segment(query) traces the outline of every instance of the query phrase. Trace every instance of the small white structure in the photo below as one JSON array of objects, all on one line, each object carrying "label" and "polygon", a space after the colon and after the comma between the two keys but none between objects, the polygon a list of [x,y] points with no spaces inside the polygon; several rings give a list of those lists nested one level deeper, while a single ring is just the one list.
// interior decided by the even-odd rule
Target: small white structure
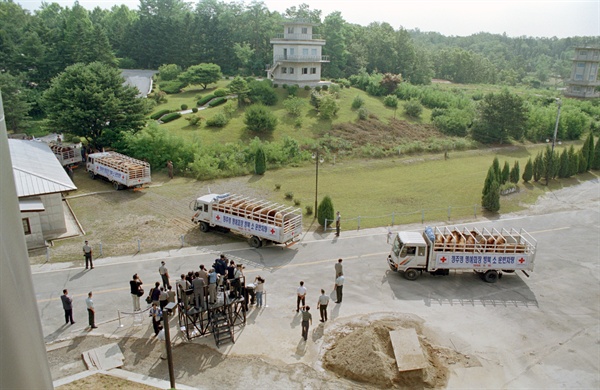
[{"label": "small white structure", "polygon": [[58,237],[67,231],[66,223],[62,201],[62,193],[77,189],[60,163],[47,144],[34,141],[8,139],[14,177],[22,220],[22,225],[28,249],[44,247],[46,240]]},{"label": "small white structure", "polygon": [[596,91],[596,87],[600,85],[598,78],[598,73],[600,65],[600,47],[585,46],[575,47],[575,54],[573,60],[572,70],[570,78],[567,82],[567,87],[564,96],[585,99],[600,98],[600,92]]},{"label": "small white structure", "polygon": [[325,84],[329,84],[329,82],[321,82],[321,64],[329,61],[328,57],[322,55],[322,48],[326,42],[317,35],[312,33],[315,24],[307,21],[297,20],[288,20],[283,23],[284,29],[284,33],[278,35],[270,41],[273,46],[273,63],[267,66],[267,78],[272,80],[275,83],[292,85],[297,84],[300,86],[315,86]]}]

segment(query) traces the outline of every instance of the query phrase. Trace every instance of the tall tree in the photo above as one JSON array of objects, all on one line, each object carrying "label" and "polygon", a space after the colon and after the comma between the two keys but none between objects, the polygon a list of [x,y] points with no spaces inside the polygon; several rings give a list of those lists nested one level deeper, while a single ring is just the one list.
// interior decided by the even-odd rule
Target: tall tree
[{"label": "tall tree", "polygon": [[179,75],[178,78],[185,86],[190,85],[201,85],[205,90],[209,84],[214,83],[220,80],[222,76],[220,67],[218,65],[211,63],[205,63],[191,66]]},{"label": "tall tree", "polygon": [[520,168],[518,160],[517,162],[516,160],[510,172],[510,182],[516,184],[518,183],[520,175]]},{"label": "tall tree", "polygon": [[599,170],[600,168],[600,141],[599,139],[596,143],[594,150],[594,155],[592,164],[591,168],[595,170]]},{"label": "tall tree", "polygon": [[60,129],[68,133],[85,138],[92,147],[98,148],[114,145],[120,141],[123,132],[136,132],[145,125],[143,100],[135,97],[139,91],[133,87],[123,85],[124,81],[119,71],[99,62],[94,62],[89,64],[76,64],[67,68],[53,80],[51,86],[44,94],[46,111],[48,114],[49,126]]},{"label": "tall tree", "polygon": [[510,167],[508,161],[507,162],[506,160],[501,173],[501,179],[499,183],[501,185],[502,185],[508,182],[510,178]]},{"label": "tall tree", "polygon": [[323,49],[323,54],[329,56],[330,63],[323,67],[323,76],[336,79],[347,77],[344,73],[346,66],[348,53],[346,46],[346,36],[347,23],[343,18],[340,11],[335,11],[324,18],[323,28],[324,38],[327,42]]},{"label": "tall tree", "polygon": [[529,158],[526,164],[522,177],[522,178],[525,183],[530,182],[533,176],[533,164],[531,158]]},{"label": "tall tree", "polygon": [[561,178],[565,178],[569,177],[569,163],[568,152],[566,147],[560,155],[560,161],[558,173],[558,177]]},{"label": "tall tree", "polygon": [[528,111],[523,98],[504,89],[501,93],[497,94],[491,93],[486,95],[479,105],[478,110],[478,115],[472,129],[472,134],[473,138],[482,143],[506,143],[510,138],[519,140],[523,137]]},{"label": "tall tree", "polygon": [[19,78],[7,73],[0,72],[0,91],[2,95],[5,117],[5,121],[7,129],[19,133],[26,129],[28,125],[30,105],[27,101],[26,89],[22,82]]},{"label": "tall tree", "polygon": [[578,172],[578,168],[579,160],[578,155],[573,145],[571,145],[568,152],[569,162],[569,177],[576,175]]}]

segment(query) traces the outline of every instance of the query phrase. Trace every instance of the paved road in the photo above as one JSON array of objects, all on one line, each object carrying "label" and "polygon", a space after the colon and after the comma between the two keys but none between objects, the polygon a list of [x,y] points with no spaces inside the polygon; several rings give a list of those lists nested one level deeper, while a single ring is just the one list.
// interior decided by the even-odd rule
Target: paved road
[{"label": "paved road", "polygon": [[[501,388],[526,387],[565,387],[600,388],[600,213],[597,207],[466,224],[490,228],[524,228],[539,241],[535,270],[528,279],[522,274],[506,275],[496,284],[486,284],[470,272],[453,274],[446,277],[423,276],[415,281],[408,281],[388,269],[385,259],[389,251],[385,229],[374,229],[357,232],[343,232],[341,237],[311,233],[290,249],[275,247],[252,249],[244,242],[220,247],[188,248],[167,252],[97,260],[93,272],[78,268],[54,269],[50,266],[35,267],[33,276],[46,341],[75,336],[81,333],[87,322],[84,300],[88,290],[94,290],[99,322],[114,330],[117,310],[129,311],[132,306],[127,284],[134,272],[140,274],[147,292],[152,282],[160,280],[157,270],[161,259],[166,259],[172,278],[184,271],[195,270],[201,262],[208,266],[220,251],[247,266],[246,273],[249,280],[259,274],[267,280],[268,308],[250,313],[249,324],[238,334],[236,344],[227,347],[226,352],[240,354],[265,354],[284,363],[305,362],[313,367],[319,355],[318,347],[299,352],[300,325],[295,312],[295,289],[299,280],[305,280],[308,288],[308,303],[316,306],[319,288],[332,291],[335,259],[342,256],[347,277],[343,305],[333,305],[330,319],[376,312],[395,312],[410,313],[421,317],[427,327],[436,333],[441,344],[477,359],[481,366],[469,368],[451,368],[450,388],[474,387]],[[65,328],[59,296],[65,286],[75,296],[75,326]],[[421,226],[413,225],[407,230],[420,230]],[[211,338],[204,339],[211,346]]]}]

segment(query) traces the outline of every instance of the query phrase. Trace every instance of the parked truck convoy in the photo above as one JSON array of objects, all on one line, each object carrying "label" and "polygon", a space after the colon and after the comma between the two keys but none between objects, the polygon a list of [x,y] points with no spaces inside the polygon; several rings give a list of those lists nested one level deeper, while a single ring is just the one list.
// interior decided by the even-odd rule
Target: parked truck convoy
[{"label": "parked truck convoy", "polygon": [[494,283],[505,273],[513,273],[519,269],[528,277],[528,272],[533,271],[537,242],[532,236],[523,230],[507,229],[495,230],[470,228],[433,227],[427,227],[423,233],[402,231],[396,234],[392,244],[391,252],[387,259],[390,269],[395,272],[402,271],[407,280],[416,280],[422,272],[428,272],[434,275],[448,275],[450,270],[472,270],[480,275],[485,282]]},{"label": "parked truck convoy", "polygon": [[254,199],[241,195],[227,194],[210,194],[202,196],[196,199],[193,209],[196,212],[192,218],[193,222],[199,224],[201,231],[206,232],[213,228],[218,228],[237,233],[248,238],[251,246],[258,248],[268,243],[287,244],[299,239],[302,231],[302,213],[300,209],[263,200]]},{"label": "parked truck convoy", "polygon": [[87,156],[86,170],[91,178],[94,179],[101,177],[112,183],[115,189],[118,190],[125,188],[139,188],[146,184],[151,182],[151,171],[149,163],[126,156],[115,152],[110,151],[108,152],[92,153]]}]

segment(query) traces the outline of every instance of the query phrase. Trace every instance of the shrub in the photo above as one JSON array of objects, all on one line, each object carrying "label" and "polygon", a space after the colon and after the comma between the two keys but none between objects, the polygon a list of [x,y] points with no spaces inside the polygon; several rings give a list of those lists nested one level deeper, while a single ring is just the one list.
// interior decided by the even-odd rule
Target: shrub
[{"label": "shrub", "polygon": [[308,91],[312,88],[308,85],[306,85],[305,87],[304,85],[304,90],[307,91]]},{"label": "shrub", "polygon": [[326,83],[325,85],[322,86],[322,90],[324,91],[328,91],[329,87]]},{"label": "shrub", "polygon": [[186,104],[182,104],[181,106],[181,110],[185,111],[186,110],[188,109],[188,105]]},{"label": "shrub", "polygon": [[160,77],[162,81],[168,81],[177,79],[178,75],[182,73],[182,69],[179,65],[173,64],[162,64],[158,69]]},{"label": "shrub", "polygon": [[365,120],[367,119],[369,115],[369,111],[365,107],[361,107],[358,111],[358,118],[361,120]]},{"label": "shrub", "polygon": [[287,84],[283,84],[282,87],[284,90],[287,90],[288,86]]},{"label": "shrub", "polygon": [[161,90],[168,94],[176,94],[181,92],[181,90],[185,85],[185,84],[177,80],[173,80],[171,81],[162,81],[159,85]]},{"label": "shrub", "polygon": [[531,158],[529,158],[526,164],[522,177],[523,181],[527,183],[527,182],[531,181],[531,180],[533,176],[533,164]]},{"label": "shrub", "polygon": [[223,112],[228,118],[232,118],[236,111],[237,111],[237,107],[236,106],[232,101],[228,101],[223,108]]},{"label": "shrub", "polygon": [[228,117],[225,114],[221,113],[217,113],[216,115],[206,121],[206,125],[210,127],[223,127],[227,125],[229,121]]},{"label": "shrub", "polygon": [[255,173],[258,175],[262,175],[265,173],[266,169],[266,157],[264,151],[262,147],[259,147],[256,152],[255,157]]},{"label": "shrub", "polygon": [[353,100],[351,105],[352,109],[358,109],[364,105],[364,100],[361,95],[357,95]]},{"label": "shrub", "polygon": [[162,109],[164,110],[161,110],[156,113],[151,115],[151,119],[157,120],[162,117],[162,116],[167,114],[171,112],[171,111],[167,109]]},{"label": "shrub", "polygon": [[272,132],[276,127],[277,123],[277,119],[265,106],[259,105],[253,105],[247,109],[245,115],[244,122],[250,131],[261,132]]},{"label": "shrub", "polygon": [[280,183],[276,183],[275,186],[275,190],[279,191],[281,189],[281,185]]},{"label": "shrub", "polygon": [[81,142],[81,138],[80,137],[76,135],[72,135],[69,140],[69,138],[66,138],[72,143],[73,143],[77,144]]},{"label": "shrub", "polygon": [[305,207],[306,213],[305,211],[306,215],[312,215],[313,213],[313,207],[309,205],[306,205]]},{"label": "shrub", "polygon": [[192,110],[193,113],[197,113],[198,112],[198,108],[197,107],[193,107]]},{"label": "shrub", "polygon": [[162,121],[160,122],[166,123],[180,118],[181,116],[181,114],[177,112],[173,112],[173,113],[168,114],[159,119]]},{"label": "shrub", "polygon": [[283,105],[287,112],[290,116],[298,117],[301,115],[305,105],[305,101],[302,99],[295,97],[289,96],[284,102],[283,100]]},{"label": "shrub", "polygon": [[186,120],[189,122],[190,126],[198,126],[203,118],[201,116],[197,115],[191,115],[193,116],[189,116],[185,117],[185,121]]},{"label": "shrub", "polygon": [[315,86],[315,90],[318,92],[322,91],[321,90],[321,86]]},{"label": "shrub", "polygon": [[167,101],[166,95],[168,95],[163,91],[158,91],[154,93],[153,93],[147,96],[156,102],[156,104],[166,103]]},{"label": "shrub", "polygon": [[288,96],[292,96],[292,97],[296,96],[299,89],[299,86],[296,84],[292,85],[290,85],[287,90],[288,92]]},{"label": "shrub", "polygon": [[301,202],[299,199],[294,199],[293,202],[295,206],[300,206]]},{"label": "shrub", "polygon": [[223,104],[228,100],[224,97],[217,97],[209,102],[208,105],[210,107],[215,107],[219,105]]},{"label": "shrub", "polygon": [[412,100],[410,100],[404,104],[404,112],[409,116],[415,118],[419,118],[421,115],[423,110],[423,106],[420,104],[418,100],[410,99]]},{"label": "shrub", "polygon": [[199,106],[203,106],[207,104],[210,101],[215,98],[215,96],[214,94],[210,94],[208,95],[207,95],[198,100],[197,105]]},{"label": "shrub", "polygon": [[213,92],[213,95],[216,97],[223,97],[227,95],[227,90],[223,89],[224,88],[219,88]]},{"label": "shrub", "polygon": [[338,84],[332,84],[329,89],[331,93],[333,93],[338,94],[341,90],[341,86]]},{"label": "shrub", "polygon": [[317,215],[318,221],[321,226],[325,226],[325,220],[327,220],[327,227],[333,222],[334,218],[334,207],[331,199],[327,194],[318,206]]},{"label": "shrub", "polygon": [[398,104],[398,100],[397,96],[393,95],[388,95],[384,98],[383,102],[386,107],[395,108],[397,108]]},{"label": "shrub", "polygon": [[277,102],[277,95],[272,87],[272,82],[269,80],[256,81],[256,80],[248,84],[249,91],[248,96],[253,103],[260,103],[269,106],[274,106]]},{"label": "shrub", "polygon": [[131,58],[127,57],[123,58],[119,58],[118,61],[118,67],[121,69],[133,69],[137,68],[137,64],[135,60]]},{"label": "shrub", "polygon": [[285,198],[286,200],[290,200],[293,199],[294,195],[294,193],[292,192],[286,192],[285,194]]}]

